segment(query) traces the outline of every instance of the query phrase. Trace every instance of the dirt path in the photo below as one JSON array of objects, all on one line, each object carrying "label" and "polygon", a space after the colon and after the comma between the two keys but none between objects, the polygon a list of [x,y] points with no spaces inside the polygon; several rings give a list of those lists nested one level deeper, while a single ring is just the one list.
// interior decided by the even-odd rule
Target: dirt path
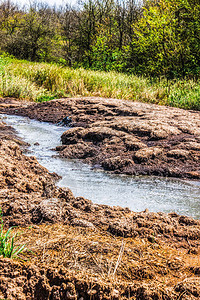
[{"label": "dirt path", "polygon": [[98,98],[69,98],[65,99],[54,100],[41,104],[21,103],[7,99],[7,103],[2,99],[0,102],[0,112],[23,115],[43,121],[47,121],[57,123],[67,117],[71,121],[70,125],[72,128],[64,133],[62,137],[63,146],[56,148],[60,156],[71,158],[77,158],[96,166],[111,172],[132,175],[147,175],[166,176],[183,178],[200,179],[200,112],[186,111],[180,109],[141,103]]},{"label": "dirt path", "polygon": [[[38,163],[35,158],[25,156],[22,151],[26,145],[18,139],[13,129],[0,121],[0,205],[2,209],[4,222],[6,226],[18,225],[24,228],[14,230],[20,232],[17,244],[26,243],[35,254],[28,252],[22,261],[0,258],[0,299],[51,299],[55,300],[73,299],[78,300],[91,299],[174,300],[195,300],[200,299],[200,221],[188,217],[175,214],[153,213],[146,211],[137,213],[125,208],[94,204],[89,200],[79,197],[75,197],[69,189],[58,188],[55,183],[58,178],[57,174],[52,174]],[[1,111],[6,111],[29,115],[32,109],[32,116],[44,120],[59,121],[68,115],[73,103],[91,107],[91,101],[101,101],[97,100],[77,100],[70,99],[55,101],[39,105],[24,104],[28,107],[22,109],[20,104],[13,100],[1,102]],[[70,141],[62,151],[68,151],[72,145],[84,144],[102,148],[105,143],[109,144],[112,139],[117,137],[113,135],[102,139],[95,145],[94,140],[101,130],[106,127],[103,136],[111,130],[133,136],[123,130],[112,129],[109,127],[97,125],[108,121],[102,112],[102,120],[88,113],[88,120],[84,121],[79,109],[79,114],[70,114],[74,126],[79,122],[79,130],[75,127],[71,129],[71,138],[76,137],[75,130],[86,131],[87,138],[83,138],[83,134],[77,136],[74,142]],[[145,145],[150,142],[148,134],[137,138]],[[186,112],[186,116],[194,116],[194,121],[198,125],[198,114]],[[195,139],[195,143],[199,143],[197,133],[189,133]],[[63,137],[67,142],[68,131]],[[116,116],[112,122],[120,119]],[[125,121],[125,117],[120,116],[121,120]],[[152,143],[160,140],[151,140]]]}]

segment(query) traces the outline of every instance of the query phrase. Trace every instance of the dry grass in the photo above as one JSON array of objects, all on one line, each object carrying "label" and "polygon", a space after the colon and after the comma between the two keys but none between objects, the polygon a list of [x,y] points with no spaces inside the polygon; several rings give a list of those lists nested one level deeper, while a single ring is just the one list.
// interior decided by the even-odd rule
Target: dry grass
[{"label": "dry grass", "polygon": [[179,282],[195,276],[191,270],[195,266],[200,265],[199,256],[192,254],[188,254],[186,250],[178,250],[161,243],[150,243],[147,239],[135,238],[126,238],[124,241],[121,237],[116,237],[104,232],[94,231],[90,229],[58,224],[46,225],[34,226],[24,229],[18,241],[19,244],[26,243],[28,248],[35,253],[27,252],[26,257],[34,264],[40,266],[54,268],[64,268],[76,274],[81,274],[82,277],[88,277],[96,278],[104,282],[112,282],[112,284],[130,283],[134,280],[140,282],[149,282],[167,286],[173,286]]}]

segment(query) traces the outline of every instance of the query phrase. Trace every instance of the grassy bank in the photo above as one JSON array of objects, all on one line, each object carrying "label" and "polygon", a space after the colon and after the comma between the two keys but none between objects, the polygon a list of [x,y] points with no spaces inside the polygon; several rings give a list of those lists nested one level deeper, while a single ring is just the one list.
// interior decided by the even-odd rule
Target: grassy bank
[{"label": "grassy bank", "polygon": [[191,80],[179,80],[167,81],[165,78],[153,81],[149,79],[131,75],[127,75],[114,72],[108,72],[92,71],[81,69],[73,69],[53,64],[41,63],[33,63],[12,58],[1,55],[0,58],[0,97],[12,97],[31,100],[39,102],[46,101],[55,98],[70,96],[94,96],[107,97],[167,105],[188,109],[200,110],[200,82]]}]

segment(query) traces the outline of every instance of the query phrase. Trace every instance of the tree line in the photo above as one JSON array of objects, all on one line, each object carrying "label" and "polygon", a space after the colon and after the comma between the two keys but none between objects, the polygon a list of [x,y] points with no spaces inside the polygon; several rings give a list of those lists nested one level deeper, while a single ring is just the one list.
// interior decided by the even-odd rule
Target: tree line
[{"label": "tree line", "polygon": [[84,0],[78,4],[71,6],[66,4],[61,7],[51,7],[44,3],[35,2],[23,8],[9,1],[0,1],[0,50],[8,53],[18,58],[34,61],[40,61],[55,62],[75,68],[80,67],[108,71],[112,70],[154,77],[165,76],[170,79],[180,77],[199,78],[200,70],[200,0],[146,0],[140,3],[136,0]]}]

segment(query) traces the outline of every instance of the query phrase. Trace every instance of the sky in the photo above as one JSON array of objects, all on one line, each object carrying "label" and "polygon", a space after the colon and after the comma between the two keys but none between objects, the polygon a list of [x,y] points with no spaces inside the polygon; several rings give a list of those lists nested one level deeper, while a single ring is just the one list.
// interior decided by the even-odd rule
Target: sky
[{"label": "sky", "polygon": [[[42,2],[49,4],[51,6],[55,6],[53,5],[59,6],[63,4],[69,3],[72,4],[76,2],[75,0],[37,0],[36,2],[40,2],[44,3]],[[28,6],[31,3],[36,1],[32,0],[30,1],[28,0],[16,0],[12,1],[12,2],[16,3],[21,6],[25,6],[24,5]]]}]

